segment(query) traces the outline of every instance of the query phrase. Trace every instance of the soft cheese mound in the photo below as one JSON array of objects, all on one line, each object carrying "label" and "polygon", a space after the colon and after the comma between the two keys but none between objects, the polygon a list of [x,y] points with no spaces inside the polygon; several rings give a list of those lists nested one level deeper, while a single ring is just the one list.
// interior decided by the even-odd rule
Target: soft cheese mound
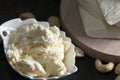
[{"label": "soft cheese mound", "polygon": [[6,52],[7,52],[7,55],[10,60],[11,64],[18,70],[22,73],[28,76],[33,77],[43,77],[58,76],[66,73],[67,71],[67,69],[64,63],[64,58],[66,54],[70,48],[70,47],[72,43],[64,39],[63,38],[61,32],[58,27],[54,26],[49,28],[34,22],[35,23],[26,24],[16,30],[11,32],[10,38]]}]

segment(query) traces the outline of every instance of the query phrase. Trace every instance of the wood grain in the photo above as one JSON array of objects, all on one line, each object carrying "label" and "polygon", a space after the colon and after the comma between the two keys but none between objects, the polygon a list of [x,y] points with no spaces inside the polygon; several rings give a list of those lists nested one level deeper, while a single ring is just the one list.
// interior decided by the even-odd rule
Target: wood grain
[{"label": "wood grain", "polygon": [[63,27],[63,28],[70,37],[72,38],[73,42],[85,51],[87,55],[88,55],[94,58],[98,58],[105,61],[112,61],[117,63],[120,62],[120,40],[108,39],[99,39],[93,38],[86,36],[83,26],[81,18],[79,12],[77,0],[62,0],[61,2],[61,6],[60,11],[61,19]]}]

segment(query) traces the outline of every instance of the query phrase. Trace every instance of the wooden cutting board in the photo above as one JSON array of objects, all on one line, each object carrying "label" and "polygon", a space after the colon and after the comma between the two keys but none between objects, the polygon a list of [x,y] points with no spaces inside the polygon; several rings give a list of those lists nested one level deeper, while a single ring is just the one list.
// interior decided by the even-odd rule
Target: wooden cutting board
[{"label": "wooden cutting board", "polygon": [[110,39],[99,39],[93,38],[86,36],[83,26],[80,14],[79,13],[78,5],[77,0],[61,0],[60,14],[62,23],[63,24],[63,28],[66,32],[72,39],[74,43],[84,50],[86,53],[88,55],[94,58],[98,58],[105,61],[112,61],[117,63],[120,62],[120,40]]}]

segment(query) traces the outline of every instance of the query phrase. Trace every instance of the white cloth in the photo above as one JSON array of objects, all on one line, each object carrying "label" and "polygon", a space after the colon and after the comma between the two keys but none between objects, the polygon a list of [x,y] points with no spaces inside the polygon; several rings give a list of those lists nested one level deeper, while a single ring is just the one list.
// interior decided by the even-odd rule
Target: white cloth
[{"label": "white cloth", "polygon": [[119,22],[120,20],[120,0],[97,0],[102,13],[103,13],[103,15],[106,21],[109,25],[113,25]]}]

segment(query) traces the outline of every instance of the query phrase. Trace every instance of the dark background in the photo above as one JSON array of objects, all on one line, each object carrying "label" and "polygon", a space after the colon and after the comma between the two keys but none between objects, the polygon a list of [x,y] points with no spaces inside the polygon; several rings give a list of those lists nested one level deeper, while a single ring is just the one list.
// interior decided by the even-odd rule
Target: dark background
[{"label": "dark background", "polygon": [[[42,21],[47,21],[48,17],[55,15],[56,16],[61,17],[59,16],[60,14],[59,15],[60,7],[60,2],[62,1],[58,0],[0,0],[0,24],[1,24],[6,21],[14,18],[18,18],[19,14],[25,12],[32,12],[35,16],[37,20]],[[59,79],[60,80],[114,80],[114,79],[116,76],[114,72],[115,71],[112,71],[108,73],[101,73],[96,70],[94,64],[94,59],[86,55],[84,56],[86,57],[80,58],[76,58],[76,66],[78,67],[78,71],[75,73],[69,76]],[[3,46],[1,41],[0,46],[0,80],[30,80],[28,79],[27,79],[21,76],[13,70],[7,62],[7,61],[4,55]]]}]

